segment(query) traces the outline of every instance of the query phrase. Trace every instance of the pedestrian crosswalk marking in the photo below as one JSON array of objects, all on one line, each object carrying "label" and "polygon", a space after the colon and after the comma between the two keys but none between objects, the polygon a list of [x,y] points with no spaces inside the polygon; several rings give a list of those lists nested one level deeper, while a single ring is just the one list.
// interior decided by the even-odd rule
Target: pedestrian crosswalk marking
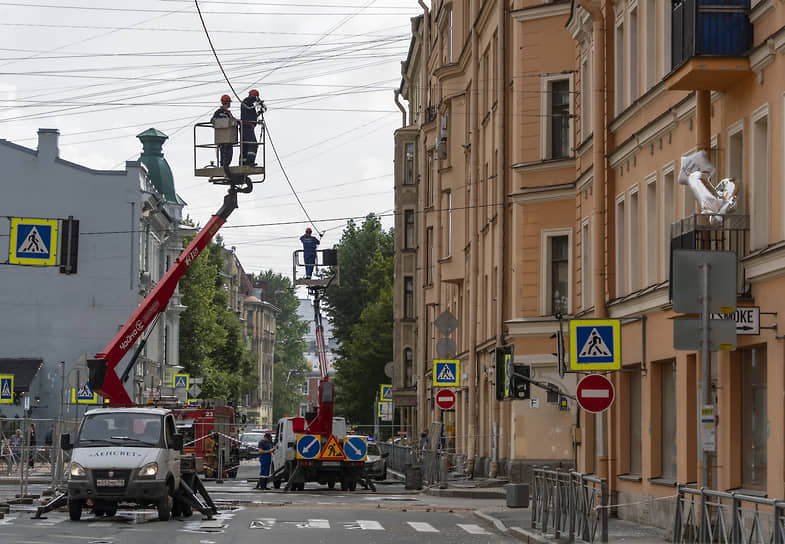
[{"label": "pedestrian crosswalk marking", "polygon": [[348,522],[344,524],[345,529],[350,530],[354,529],[367,530],[379,530],[383,532],[384,528],[378,521],[370,520],[358,520],[354,522]]},{"label": "pedestrian crosswalk marking", "polygon": [[275,518],[263,518],[257,519],[251,521],[249,525],[249,529],[260,529],[271,530],[275,526],[276,520]]},{"label": "pedestrian crosswalk marking", "polygon": [[593,328],[580,352],[579,357],[607,357],[612,355],[610,350],[602,338],[597,328]]},{"label": "pedestrian crosswalk marking", "polygon": [[287,523],[293,523],[296,527],[301,528],[328,529],[330,529],[330,525],[328,520],[324,519],[309,519],[303,522],[284,522]]},{"label": "pedestrian crosswalk marking", "polygon": [[415,531],[422,532],[440,532],[430,524],[426,522],[411,522],[407,521],[406,523],[410,525]]},{"label": "pedestrian crosswalk marking", "polygon": [[483,528],[476,524],[457,524],[458,528],[459,527],[468,533],[473,534],[491,534]]}]

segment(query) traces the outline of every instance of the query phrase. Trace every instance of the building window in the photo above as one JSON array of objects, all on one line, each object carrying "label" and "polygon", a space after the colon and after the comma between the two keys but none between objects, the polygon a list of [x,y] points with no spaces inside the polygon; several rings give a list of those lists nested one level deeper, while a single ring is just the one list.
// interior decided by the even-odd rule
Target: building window
[{"label": "building window", "polygon": [[[657,177],[656,173],[647,179],[645,184],[646,190],[645,213],[645,245],[644,249],[645,267],[645,279],[644,286],[649,286],[657,283],[658,257],[658,226],[657,203]],[[662,245],[666,245],[665,240]]]},{"label": "building window", "polygon": [[434,195],[435,173],[435,166],[434,153],[433,151],[428,154],[428,170],[427,174],[426,201],[426,206],[432,207],[434,203]]},{"label": "building window", "polygon": [[640,368],[636,368],[627,374],[629,387],[628,391],[629,405],[629,473],[638,475],[642,474],[642,447],[641,424],[642,413],[641,398],[641,377]]},{"label": "building window", "polygon": [[404,387],[410,387],[414,385],[414,376],[413,357],[413,353],[412,349],[408,347],[404,349]]},{"label": "building window", "polygon": [[551,103],[550,112],[551,118],[550,129],[550,142],[551,158],[561,158],[568,157],[570,153],[569,145],[570,105],[569,80],[551,81],[550,88],[550,95]]},{"label": "building window", "polygon": [[769,147],[768,106],[763,106],[750,116],[751,124],[751,163],[750,167],[751,177],[751,204],[750,209],[756,212],[751,215],[750,236],[750,250],[765,248],[768,244],[769,212],[770,198],[769,175]]},{"label": "building window", "polygon": [[657,54],[656,41],[657,37],[656,30],[657,25],[656,16],[656,6],[657,2],[654,0],[645,0],[644,7],[644,14],[645,18],[644,25],[644,44],[646,44],[645,51],[645,90],[649,90],[656,83],[657,63]]},{"label": "building window", "polygon": [[671,71],[671,32],[672,2],[658,2],[661,8],[660,15],[661,13],[660,36],[660,59],[661,64],[659,74],[662,79]]},{"label": "building window", "polygon": [[453,63],[453,11],[452,6],[449,6],[447,14],[448,22],[448,41],[447,48],[448,62]]},{"label": "building window", "polygon": [[581,117],[581,135],[584,140],[588,138],[592,133],[592,125],[591,108],[593,97],[591,85],[591,70],[589,52],[581,58],[581,95],[580,99]]},{"label": "building window", "polygon": [[414,319],[414,279],[410,276],[406,276],[404,279],[404,319]]},{"label": "building window", "polygon": [[629,86],[630,98],[628,103],[631,103],[638,98],[639,94],[639,52],[638,42],[639,38],[638,19],[638,11],[637,7],[633,7],[629,13],[629,72],[628,76],[630,85]]},{"label": "building window", "polygon": [[616,270],[616,295],[619,296],[626,294],[626,274],[627,270],[626,263],[627,234],[625,226],[625,207],[624,196],[622,195],[617,200],[615,214],[615,226]]},{"label": "building window", "polygon": [[742,383],[741,400],[741,437],[742,487],[765,489],[767,474],[767,438],[768,432],[767,409],[767,387],[766,350],[765,346],[745,348],[739,350],[741,362]]},{"label": "building window", "polygon": [[626,77],[625,70],[624,39],[624,26],[622,17],[617,21],[615,32],[615,61],[614,66],[616,83],[615,96],[615,111],[616,115],[620,114],[623,110],[625,106],[625,81]]},{"label": "building window", "polygon": [[661,452],[661,477],[675,480],[677,476],[677,415],[676,392],[676,364],[675,360],[660,365],[661,419],[661,438],[660,442]]},{"label": "building window", "polygon": [[[571,231],[567,229],[560,229],[555,231],[544,231],[542,237],[542,260],[541,275],[543,279],[541,289],[541,306],[543,310],[543,315],[551,315],[558,311],[565,314],[570,313],[571,289]],[[561,303],[561,307],[555,305]]]},{"label": "building window", "polygon": [[629,221],[628,225],[629,237],[628,235],[629,245],[628,249],[629,255],[629,292],[634,292],[640,289],[641,276],[640,269],[640,204],[639,193],[637,189],[630,193],[629,200]]},{"label": "building window", "polygon": [[415,213],[413,209],[408,209],[404,211],[404,249],[413,249],[415,246]]},{"label": "building window", "polygon": [[415,181],[414,164],[414,143],[405,143],[405,161],[404,180],[404,184],[409,185],[413,185]]},{"label": "building window", "polygon": [[452,242],[452,202],[451,193],[449,190],[446,194],[446,203],[447,207],[446,216],[446,256],[451,256],[452,254],[451,250]]},{"label": "building window", "polygon": [[[728,137],[727,168],[728,176],[734,178],[743,188],[745,183],[744,168],[744,162],[745,156],[744,149],[745,145],[744,138],[744,123],[741,121],[734,124],[728,131]],[[746,209],[746,203],[744,199],[746,191],[742,190],[737,195],[738,199],[737,210],[735,213],[744,213]]]},{"label": "building window", "polygon": [[434,265],[435,261],[434,254],[434,238],[433,227],[429,227],[426,232],[427,259],[426,268],[426,284],[430,286],[433,282]]},{"label": "building window", "polygon": [[582,308],[586,312],[592,305],[592,274],[591,247],[592,243],[590,233],[590,219],[586,219],[582,225],[581,248],[582,288],[581,286]]},{"label": "building window", "polygon": [[662,228],[663,242],[661,245],[661,264],[660,268],[663,281],[670,280],[670,263],[669,254],[671,243],[671,226],[674,221],[675,213],[675,205],[676,186],[677,182],[675,178],[673,163],[662,169]]}]

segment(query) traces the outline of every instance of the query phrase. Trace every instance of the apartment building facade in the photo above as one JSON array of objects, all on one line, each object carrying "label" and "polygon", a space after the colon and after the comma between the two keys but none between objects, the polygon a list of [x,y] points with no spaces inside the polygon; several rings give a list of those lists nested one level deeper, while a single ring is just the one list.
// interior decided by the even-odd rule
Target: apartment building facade
[{"label": "apartment building facade", "polygon": [[[405,376],[410,346],[414,381],[395,381],[394,397],[417,399],[400,412],[421,427],[446,416],[431,404],[430,370],[437,336],[432,320],[447,309],[461,322],[453,337],[462,366],[456,411],[456,449],[492,469],[515,476],[515,466],[560,461],[606,478],[617,503],[646,503],[617,509],[620,516],[667,527],[673,507],[654,498],[673,496],[677,482],[778,497],[785,497],[783,345],[778,329],[783,278],[785,169],[783,165],[785,4],[764,0],[734,3],[725,15],[716,5],[713,21],[685,18],[678,10],[695,9],[695,2],[662,2],[654,0],[578,0],[569,2],[433,3],[416,25],[400,91],[409,102],[407,125],[396,132],[396,267],[396,376]],[[695,386],[704,377],[700,351],[674,350],[671,294],[671,247],[733,251],[739,257],[737,304],[760,308],[762,328],[757,335],[738,335],[736,351],[717,351],[707,363],[717,423],[707,482],[703,482],[697,414],[703,403]],[[566,317],[621,319],[622,371],[608,374],[616,389],[616,402],[603,415],[589,415],[533,386],[530,400],[495,400],[493,349],[513,344],[515,362],[528,365],[536,379],[571,394],[579,375],[558,376],[551,335],[559,328],[555,313]],[[717,171],[712,181],[731,176],[740,182],[737,210],[711,226],[688,186],[678,184],[681,158],[704,148]],[[407,188],[406,144],[414,146],[414,188]],[[408,276],[414,277],[413,316],[405,313]],[[406,248],[409,208],[417,246]]]}]

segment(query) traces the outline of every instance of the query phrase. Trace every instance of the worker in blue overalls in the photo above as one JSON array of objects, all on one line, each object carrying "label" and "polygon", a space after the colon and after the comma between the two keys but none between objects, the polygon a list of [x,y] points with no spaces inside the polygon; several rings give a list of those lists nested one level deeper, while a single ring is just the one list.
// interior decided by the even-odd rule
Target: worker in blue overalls
[{"label": "worker in blue overalls", "polygon": [[270,478],[272,470],[272,453],[274,449],[272,442],[272,437],[270,433],[265,433],[262,439],[258,444],[260,467],[260,474],[256,489],[267,490],[267,484]]},{"label": "worker in blue overalls", "polygon": [[312,232],[311,228],[306,228],[304,235],[300,237],[303,247],[303,256],[306,272],[305,279],[311,279],[314,266],[316,262],[316,250],[320,242],[318,238],[312,236]]},{"label": "worker in blue overalls", "polygon": [[241,134],[242,140],[241,149],[243,165],[253,166],[256,165],[256,157],[258,146],[255,130],[258,120],[265,111],[265,107],[263,103],[260,99],[258,90],[252,89],[249,94],[241,103]]}]

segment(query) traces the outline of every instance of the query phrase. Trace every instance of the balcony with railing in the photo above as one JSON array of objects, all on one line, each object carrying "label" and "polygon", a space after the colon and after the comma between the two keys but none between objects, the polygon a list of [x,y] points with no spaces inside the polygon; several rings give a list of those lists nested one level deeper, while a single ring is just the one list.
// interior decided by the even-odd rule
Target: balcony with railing
[{"label": "balcony with railing", "polygon": [[745,270],[740,260],[748,254],[749,242],[750,216],[746,214],[693,214],[671,224],[671,267],[673,251],[677,249],[688,249],[708,251],[733,251],[738,257],[737,283],[737,296],[744,298],[749,297],[749,287],[746,281]]},{"label": "balcony with railing", "polygon": [[671,61],[672,71],[666,79],[667,87],[672,90],[724,90],[751,72],[747,54],[752,45],[753,31],[749,16],[750,0],[675,0],[672,4],[672,24]]}]

